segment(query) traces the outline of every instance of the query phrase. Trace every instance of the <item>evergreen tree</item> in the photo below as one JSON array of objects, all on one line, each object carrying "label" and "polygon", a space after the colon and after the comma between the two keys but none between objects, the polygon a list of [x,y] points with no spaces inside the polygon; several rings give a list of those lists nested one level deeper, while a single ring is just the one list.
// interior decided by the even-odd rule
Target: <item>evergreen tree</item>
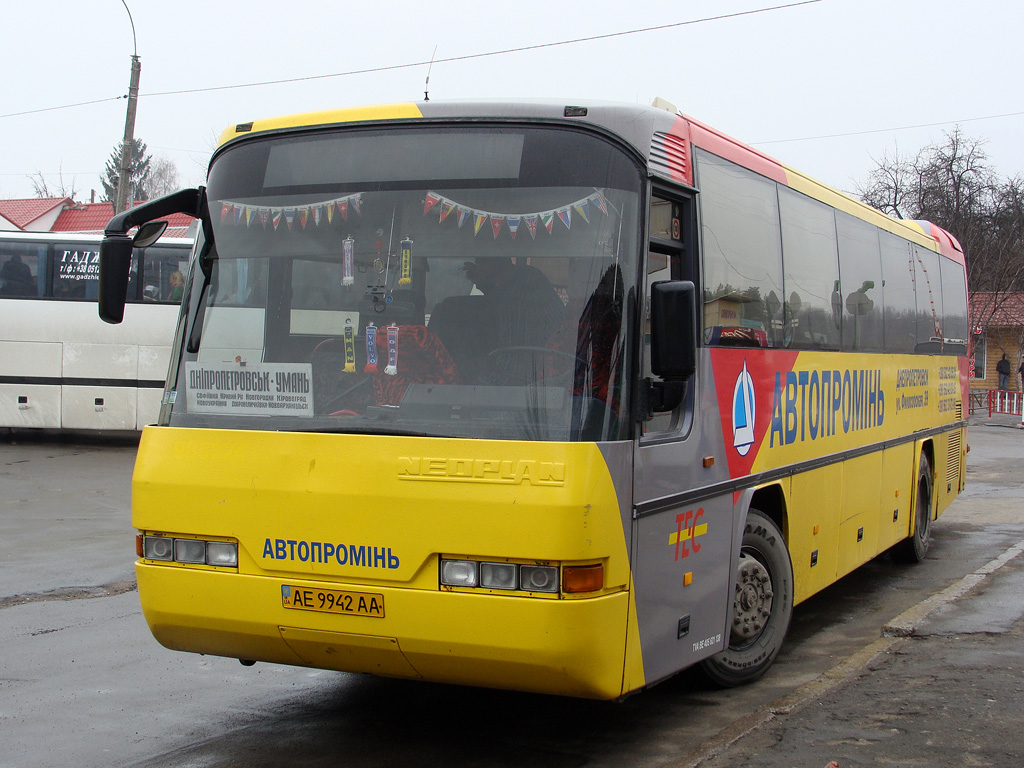
[{"label": "evergreen tree", "polygon": [[[148,154],[146,144],[140,139],[136,138],[132,142],[129,155],[129,181],[128,200],[130,205],[132,201],[148,200],[150,196],[149,187],[150,167],[152,155]],[[105,166],[105,177],[101,177],[104,194],[104,201],[115,203],[117,196],[123,141],[112,152]]]}]

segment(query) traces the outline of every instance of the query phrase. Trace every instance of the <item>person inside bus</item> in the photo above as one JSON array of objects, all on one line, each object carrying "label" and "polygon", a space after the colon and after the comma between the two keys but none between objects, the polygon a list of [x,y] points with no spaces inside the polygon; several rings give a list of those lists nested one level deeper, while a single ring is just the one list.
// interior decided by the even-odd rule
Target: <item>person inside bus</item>
[{"label": "person inside bus", "polygon": [[5,262],[0,270],[0,281],[2,281],[2,294],[10,296],[30,296],[35,294],[35,280],[28,265],[23,262],[19,254],[14,254]]},{"label": "person inside bus", "polygon": [[180,302],[182,298],[184,281],[180,271],[175,271],[170,274],[169,278],[170,290],[166,300],[173,302]]},{"label": "person inside bus", "polygon": [[565,304],[543,272],[535,267],[523,263],[515,264],[509,257],[477,258],[463,266],[466,276],[485,297],[494,321],[495,348],[491,352],[491,367],[499,369],[500,378],[511,382],[519,379],[533,367],[531,362],[515,351],[518,348],[546,348],[549,340],[561,324],[566,313]]}]

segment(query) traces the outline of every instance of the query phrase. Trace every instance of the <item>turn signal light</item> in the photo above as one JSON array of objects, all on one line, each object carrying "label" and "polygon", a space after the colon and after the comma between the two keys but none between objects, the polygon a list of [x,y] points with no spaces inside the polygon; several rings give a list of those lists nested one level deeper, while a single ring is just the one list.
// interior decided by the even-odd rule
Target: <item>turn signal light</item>
[{"label": "turn signal light", "polygon": [[566,566],[563,570],[563,579],[562,590],[567,593],[597,592],[603,588],[603,564],[582,566]]}]

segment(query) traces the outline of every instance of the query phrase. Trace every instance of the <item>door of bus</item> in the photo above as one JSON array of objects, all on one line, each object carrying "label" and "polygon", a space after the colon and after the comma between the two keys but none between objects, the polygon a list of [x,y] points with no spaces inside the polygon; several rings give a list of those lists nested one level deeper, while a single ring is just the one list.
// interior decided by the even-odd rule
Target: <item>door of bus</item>
[{"label": "door of bus", "polygon": [[[670,412],[654,413],[643,421],[634,464],[634,507],[633,554],[636,603],[646,682],[652,683],[723,649],[728,641],[727,623],[731,604],[735,527],[733,494],[728,492],[709,495],[701,490],[729,478],[726,467],[715,465],[714,456],[725,457],[707,356],[698,350],[697,373],[688,381],[682,403]],[[663,280],[690,280],[700,287],[695,244],[696,224],[692,199],[656,192],[651,201],[645,306],[650,309],[651,284]],[[650,367],[650,324],[646,316],[641,377],[654,379]]]}]

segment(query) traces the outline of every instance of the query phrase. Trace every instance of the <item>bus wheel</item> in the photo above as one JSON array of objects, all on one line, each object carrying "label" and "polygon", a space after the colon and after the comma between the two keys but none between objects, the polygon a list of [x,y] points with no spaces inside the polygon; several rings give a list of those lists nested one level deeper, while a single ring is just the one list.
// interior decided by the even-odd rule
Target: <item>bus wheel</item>
[{"label": "bus wheel", "polygon": [[923,561],[929,549],[931,525],[933,494],[933,484],[930,463],[926,453],[922,452],[920,459],[918,472],[914,528],[913,533],[894,547],[893,552],[896,557],[904,562],[915,563]]},{"label": "bus wheel", "polygon": [[758,510],[750,509],[747,516],[737,572],[731,631],[727,649],[701,662],[702,671],[717,685],[730,687],[754,681],[767,671],[781,647],[789,625],[793,604],[793,575],[791,561],[781,532],[772,520]]}]

